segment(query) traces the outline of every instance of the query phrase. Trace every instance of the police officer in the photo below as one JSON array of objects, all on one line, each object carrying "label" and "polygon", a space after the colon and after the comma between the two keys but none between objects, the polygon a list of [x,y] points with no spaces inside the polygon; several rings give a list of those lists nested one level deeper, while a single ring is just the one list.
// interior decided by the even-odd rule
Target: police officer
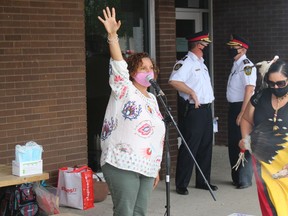
[{"label": "police officer", "polygon": [[249,47],[248,41],[243,38],[235,34],[231,35],[230,41],[226,44],[229,46],[229,52],[230,56],[234,61],[232,69],[227,83],[227,87],[226,96],[229,103],[228,122],[228,145],[229,157],[231,168],[231,173],[233,184],[237,189],[241,189],[249,187],[252,185],[252,167],[251,156],[248,151],[245,152],[245,156],[247,160],[243,168],[242,164],[236,171],[233,167],[237,162],[240,151],[238,144],[242,137],[240,127],[240,123],[242,116],[249,101],[254,92],[255,86],[256,86],[257,72],[255,67],[253,67],[253,63],[247,58],[246,54]]},{"label": "police officer", "polygon": [[[218,190],[217,186],[210,184],[211,163],[212,153],[213,127],[211,105],[214,99],[214,95],[208,70],[204,63],[203,54],[203,50],[206,49],[210,42],[208,32],[203,31],[194,34],[188,37],[188,52],[186,56],[175,64],[168,83],[177,90],[179,95],[180,103],[178,103],[180,112],[182,115],[179,119],[180,129],[183,136],[201,169],[212,190]],[[177,158],[176,177],[176,193],[187,196],[188,192],[187,188],[189,184],[194,166],[194,162],[185,145],[182,144],[179,149]],[[196,171],[196,188],[209,190],[198,168]]]}]

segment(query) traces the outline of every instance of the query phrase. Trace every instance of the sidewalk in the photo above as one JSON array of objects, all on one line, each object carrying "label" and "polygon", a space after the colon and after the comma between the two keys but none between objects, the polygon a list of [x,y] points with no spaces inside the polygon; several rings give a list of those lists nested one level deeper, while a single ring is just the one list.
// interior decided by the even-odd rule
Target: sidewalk
[{"label": "sidewalk", "polygon": [[[245,216],[251,215],[256,216],[261,216],[255,182],[253,178],[253,186],[245,189],[236,189],[232,186],[231,181],[227,147],[223,146],[214,146],[213,153],[213,158],[211,178],[211,183],[217,185],[219,189],[213,192],[217,201],[214,201],[209,191],[203,190],[195,189],[194,184],[194,172],[190,184],[189,191],[189,195],[183,196],[184,195],[179,195],[175,192],[174,179],[171,179],[170,184],[170,216],[231,216],[229,215]],[[97,216],[113,216],[111,196],[108,196],[106,200],[99,203],[95,203],[95,208],[84,211],[63,207],[60,210],[63,215],[72,216],[76,215]],[[147,216],[164,216],[166,211],[166,185],[165,180],[162,180],[152,194]],[[232,214],[234,213],[243,213],[241,214]]]}]

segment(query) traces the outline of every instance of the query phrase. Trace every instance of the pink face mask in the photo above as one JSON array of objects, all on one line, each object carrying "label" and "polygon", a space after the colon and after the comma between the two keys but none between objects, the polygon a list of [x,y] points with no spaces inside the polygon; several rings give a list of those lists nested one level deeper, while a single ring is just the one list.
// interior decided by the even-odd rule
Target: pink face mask
[{"label": "pink face mask", "polygon": [[154,79],[154,72],[152,71],[148,72],[137,72],[135,76],[134,75],[134,80],[138,83],[143,86],[148,87],[151,85],[147,78],[147,76],[149,76]]}]

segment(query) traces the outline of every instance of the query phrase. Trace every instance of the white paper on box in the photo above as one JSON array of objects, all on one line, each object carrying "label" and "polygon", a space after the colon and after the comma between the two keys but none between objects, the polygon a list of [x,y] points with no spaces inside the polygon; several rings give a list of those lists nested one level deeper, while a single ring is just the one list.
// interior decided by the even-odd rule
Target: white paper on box
[{"label": "white paper on box", "polygon": [[41,160],[36,161],[22,162],[18,163],[17,161],[13,160],[12,163],[12,174],[15,175],[20,176],[24,176],[38,174],[42,174],[43,172],[43,161]]}]

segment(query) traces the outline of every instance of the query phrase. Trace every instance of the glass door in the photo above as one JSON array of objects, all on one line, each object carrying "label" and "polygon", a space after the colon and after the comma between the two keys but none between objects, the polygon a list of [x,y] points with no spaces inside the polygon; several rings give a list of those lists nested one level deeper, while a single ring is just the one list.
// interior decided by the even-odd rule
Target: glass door
[{"label": "glass door", "polygon": [[188,51],[188,47],[186,37],[194,33],[202,30],[202,12],[196,9],[180,8],[176,8],[176,42],[177,60],[179,60],[184,57],[187,53]]}]

